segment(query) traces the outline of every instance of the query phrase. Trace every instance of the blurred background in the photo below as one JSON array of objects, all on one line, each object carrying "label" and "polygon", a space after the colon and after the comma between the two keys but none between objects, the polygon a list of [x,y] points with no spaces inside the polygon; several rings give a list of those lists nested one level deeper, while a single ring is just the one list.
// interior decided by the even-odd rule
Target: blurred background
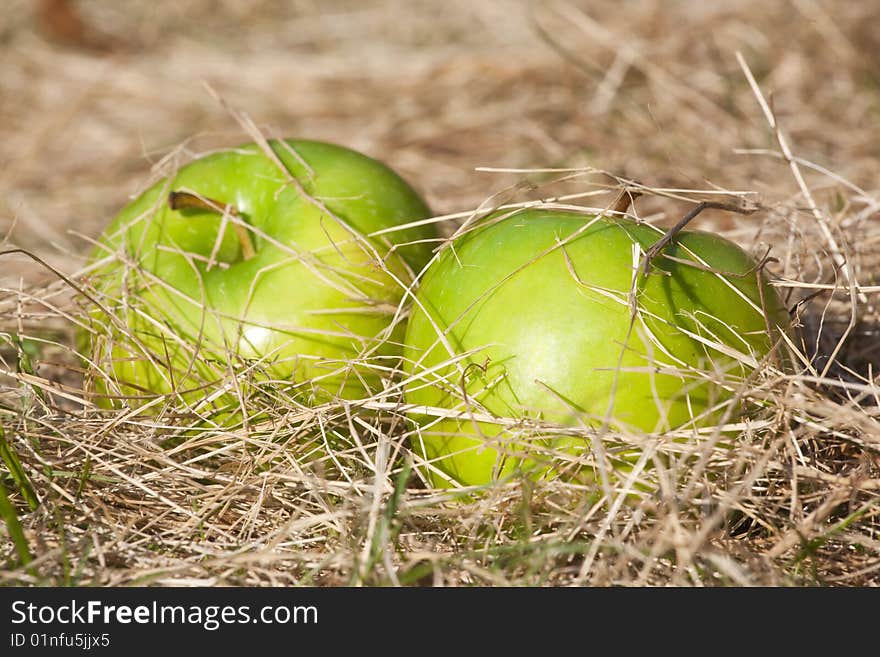
[{"label": "blurred background", "polygon": [[[771,153],[741,153],[737,149],[779,149],[735,55],[742,52],[798,156],[834,173],[837,178],[806,168],[809,186],[831,209],[862,202],[844,227],[853,242],[872,238],[861,229],[876,209],[880,81],[878,64],[880,3],[815,0],[700,2],[684,0],[482,0],[405,1],[385,0],[4,0],[0,20],[0,237],[72,274],[84,261],[90,243],[119,208],[163,172],[162,163],[249,140],[227,107],[248,114],[266,135],[334,140],[387,161],[424,193],[437,214],[471,209],[498,193],[501,200],[583,191],[589,186],[583,177],[547,187],[548,175],[476,171],[477,167],[528,168],[593,166],[655,186],[752,191],[768,205],[790,201],[799,190],[785,163]],[[709,216],[702,220],[757,249],[766,241],[767,214],[753,218]],[[8,287],[52,277],[28,259],[13,257],[0,262],[0,284]],[[637,207],[665,222],[680,216],[685,206],[649,197]]]}]

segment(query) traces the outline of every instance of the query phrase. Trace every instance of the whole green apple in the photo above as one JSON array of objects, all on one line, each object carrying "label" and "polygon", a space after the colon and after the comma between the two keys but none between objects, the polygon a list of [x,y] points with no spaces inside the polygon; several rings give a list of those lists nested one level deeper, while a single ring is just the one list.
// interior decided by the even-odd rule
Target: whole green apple
[{"label": "whole green apple", "polygon": [[[143,193],[118,214],[99,240],[93,256],[91,325],[82,334],[83,350],[89,360],[95,401],[103,406],[158,404],[172,395],[190,404],[224,405],[242,380],[294,382],[306,400],[352,399],[375,393],[398,362],[403,325],[398,307],[415,274],[429,261],[435,232],[431,225],[392,229],[431,216],[425,202],[397,173],[378,161],[341,146],[306,140],[271,140],[266,151],[254,143],[214,153],[191,162]],[[248,376],[231,377],[233,370]]]},{"label": "whole green apple", "polygon": [[[779,331],[788,327],[789,314],[753,258],[735,244],[719,236],[701,231],[683,231],[650,264],[647,275],[639,259],[663,234],[655,228],[631,220],[547,209],[531,209],[491,217],[450,244],[424,275],[407,327],[404,357],[406,401],[417,407],[413,412],[421,427],[413,441],[429,464],[435,486],[482,485],[527,470],[533,477],[565,476],[573,460],[565,455],[589,453],[589,441],[559,430],[537,434],[527,428],[528,420],[587,429],[604,425],[620,431],[661,432],[682,427],[704,427],[717,423],[734,391],[771,350]],[[631,452],[610,456],[625,469],[635,456]],[[498,417],[522,421],[506,425]]]}]

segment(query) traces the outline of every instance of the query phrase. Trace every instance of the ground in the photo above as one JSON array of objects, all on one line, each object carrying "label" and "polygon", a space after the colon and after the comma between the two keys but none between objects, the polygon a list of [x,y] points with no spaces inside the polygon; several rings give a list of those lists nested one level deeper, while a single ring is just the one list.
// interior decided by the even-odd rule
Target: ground
[{"label": "ground", "polygon": [[[35,584],[471,584],[874,585],[880,582],[880,380],[880,189],[878,185],[880,86],[876,65],[880,5],[815,0],[702,2],[539,1],[347,2],[81,0],[74,3],[82,27],[53,27],[30,0],[8,0],[0,19],[0,425],[8,447],[0,473],[12,506],[0,531],[0,582]],[[84,404],[83,369],[76,352],[75,325],[85,311],[83,271],[93,242],[121,206],[171,168],[202,152],[249,141],[245,116],[265,135],[331,140],[365,152],[393,166],[425,196],[446,236],[474,209],[576,194],[576,204],[606,208],[625,184],[644,186],[631,212],[666,227],[711,192],[759,206],[750,216],[708,210],[697,221],[760,256],[770,250],[768,272],[794,312],[802,361],[796,374],[762,378],[749,393],[765,407],[758,421],[740,428],[736,455],[708,454],[697,487],[674,477],[665,494],[633,509],[606,499],[587,505],[582,490],[555,482],[500,485],[467,505],[449,498],[403,467],[409,443],[394,415],[370,415],[330,472],[303,470],[294,456],[269,449],[326,425],[331,432],[352,424],[352,408],[278,409],[271,428],[214,433],[196,444],[171,410],[156,419]],[[33,561],[19,565],[23,544]]]}]

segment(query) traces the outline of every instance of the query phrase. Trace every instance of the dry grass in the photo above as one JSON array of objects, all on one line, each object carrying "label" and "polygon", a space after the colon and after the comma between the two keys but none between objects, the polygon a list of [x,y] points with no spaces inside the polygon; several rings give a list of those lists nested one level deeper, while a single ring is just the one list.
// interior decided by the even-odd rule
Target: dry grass
[{"label": "dry grass", "polygon": [[[880,111],[880,80],[875,69],[880,11],[874,3],[740,0],[715,9],[698,2],[424,2],[407,2],[81,1],[82,15],[100,31],[101,51],[51,43],[35,29],[29,0],[13,0],[0,16],[0,228],[4,240],[0,262],[0,425],[41,503],[31,511],[20,486],[1,471],[34,559],[29,568],[16,567],[12,540],[2,541],[3,583],[287,585],[304,584],[874,585],[880,582],[880,200],[876,125]],[[397,398],[305,408],[281,389],[250,397],[248,409],[268,419],[230,429],[194,426],[186,410],[169,402],[158,416],[97,410],[85,400],[73,332],[85,315],[83,268],[90,245],[120,206],[162,172],[193,154],[250,139],[203,84],[254,119],[263,135],[332,139],[385,160],[423,191],[448,236],[478,207],[590,193],[581,203],[603,207],[613,201],[613,181],[591,167],[640,182],[652,190],[635,204],[638,216],[667,225],[688,211],[687,199],[723,189],[761,205],[753,216],[706,212],[699,220],[759,255],[771,246],[773,279],[799,313],[803,365],[795,376],[761,374],[745,398],[764,407],[757,420],[739,426],[735,451],[696,450],[685,468],[655,469],[662,492],[634,509],[613,493],[592,505],[582,489],[554,481],[497,486],[473,504],[458,504],[406,468],[408,426]],[[335,447],[320,460],[296,458],[324,441]]]}]

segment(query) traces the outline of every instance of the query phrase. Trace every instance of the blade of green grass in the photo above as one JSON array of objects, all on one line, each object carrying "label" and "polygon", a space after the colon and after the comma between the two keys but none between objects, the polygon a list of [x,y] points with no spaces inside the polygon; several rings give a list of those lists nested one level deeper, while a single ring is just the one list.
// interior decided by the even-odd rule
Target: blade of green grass
[{"label": "blade of green grass", "polygon": [[370,573],[381,558],[383,543],[386,541],[392,544],[396,545],[402,525],[395,520],[412,468],[411,459],[407,459],[404,463],[401,471],[396,478],[394,491],[387,502],[383,514],[380,518],[378,527],[372,542],[367,565],[363,572]]},{"label": "blade of green grass", "polygon": [[0,426],[0,455],[8,468],[13,479],[19,488],[24,498],[31,510],[36,510],[40,503],[38,498],[31,484],[17,455],[11,448],[6,440],[4,431],[2,426]]}]

